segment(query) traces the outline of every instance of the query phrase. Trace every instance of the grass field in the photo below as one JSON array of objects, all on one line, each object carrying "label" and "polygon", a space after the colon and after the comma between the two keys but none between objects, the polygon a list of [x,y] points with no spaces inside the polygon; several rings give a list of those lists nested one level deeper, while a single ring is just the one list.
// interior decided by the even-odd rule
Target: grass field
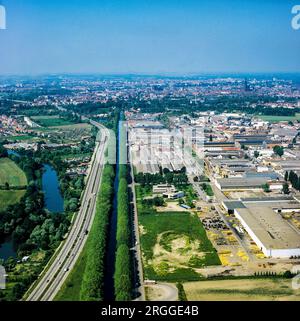
[{"label": "grass field", "polygon": [[7,139],[11,141],[13,140],[14,141],[26,141],[35,139],[35,137],[28,135],[22,135],[18,136],[13,136],[5,137],[5,139]]},{"label": "grass field", "polygon": [[72,122],[59,117],[60,116],[33,116],[35,117],[31,117],[37,124],[43,127],[53,127],[69,125],[73,124]]},{"label": "grass field", "polygon": [[265,121],[273,122],[288,121],[292,121],[299,120],[300,122],[300,114],[296,114],[295,116],[282,116],[262,115],[258,115],[257,117]]},{"label": "grass field", "polygon": [[220,261],[218,256],[210,241],[208,239],[205,231],[200,221],[196,215],[186,212],[168,212],[170,213],[148,214],[144,214],[139,216],[141,240],[145,277],[149,279],[174,281],[181,280],[196,280],[201,278],[201,274],[197,273],[197,268],[212,265],[219,265]]},{"label": "grass field", "polygon": [[25,174],[13,161],[8,158],[1,158],[0,161],[0,186],[4,186],[6,182],[10,185],[10,187],[26,186],[27,184],[27,179]]},{"label": "grass field", "polygon": [[190,282],[183,284],[188,301],[196,300],[194,301],[258,301],[267,300],[265,301],[289,300],[300,301],[300,290],[293,290],[292,288],[291,279],[256,279],[223,280]]},{"label": "grass field", "polygon": [[0,212],[6,209],[7,207],[7,206],[15,204],[19,202],[22,197],[25,193],[25,190],[20,190],[12,191],[14,190],[6,191],[0,190]]}]

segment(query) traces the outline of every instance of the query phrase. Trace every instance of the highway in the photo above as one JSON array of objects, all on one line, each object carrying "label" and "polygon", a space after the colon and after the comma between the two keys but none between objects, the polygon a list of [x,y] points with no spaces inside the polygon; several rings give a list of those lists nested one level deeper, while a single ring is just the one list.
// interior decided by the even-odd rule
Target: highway
[{"label": "highway", "polygon": [[98,128],[101,132],[101,139],[96,144],[95,150],[93,155],[85,189],[83,195],[80,209],[73,223],[66,239],[54,260],[41,277],[37,284],[33,289],[29,289],[30,293],[26,299],[28,301],[52,301],[55,297],[74,266],[86,242],[93,220],[95,214],[97,195],[99,191],[105,159],[105,151],[109,141],[109,130],[100,124],[91,120],[90,123]]}]

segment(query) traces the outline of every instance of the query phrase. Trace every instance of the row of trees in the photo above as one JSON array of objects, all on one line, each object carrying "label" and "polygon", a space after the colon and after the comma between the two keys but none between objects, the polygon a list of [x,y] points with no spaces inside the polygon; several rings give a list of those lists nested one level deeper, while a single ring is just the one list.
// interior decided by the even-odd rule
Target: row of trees
[{"label": "row of trees", "polygon": [[299,176],[293,171],[289,171],[291,172],[286,172],[285,175],[285,179],[286,181],[290,181],[292,185],[296,190],[300,191],[300,176]]},{"label": "row of trees", "polygon": [[117,247],[114,279],[115,283],[115,296],[117,301],[127,301],[131,300],[132,296],[131,266],[130,252],[129,248],[130,244],[130,219],[129,212],[130,214],[129,203],[128,186],[127,179],[128,169],[127,165],[120,165],[119,172],[118,200],[118,210],[117,233]]},{"label": "row of trees", "polygon": [[115,174],[112,165],[106,165],[103,172],[102,181],[96,207],[96,212],[94,220],[86,246],[87,248],[87,257],[80,293],[80,299],[83,301],[100,301],[104,299],[104,276],[105,260],[107,241],[107,237],[109,222],[109,218],[112,208],[114,178]]},{"label": "row of trees", "polygon": [[160,184],[165,183],[177,185],[186,185],[188,182],[188,178],[186,174],[187,173],[181,172],[177,173],[168,171],[162,174],[160,173],[153,174],[147,173],[139,173],[135,175],[135,182],[141,184],[141,186],[152,185]]}]

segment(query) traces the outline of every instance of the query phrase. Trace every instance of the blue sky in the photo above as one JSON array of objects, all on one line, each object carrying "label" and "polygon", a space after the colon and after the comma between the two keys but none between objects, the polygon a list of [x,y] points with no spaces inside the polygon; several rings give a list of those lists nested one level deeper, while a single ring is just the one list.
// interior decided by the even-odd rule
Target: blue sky
[{"label": "blue sky", "polygon": [[174,72],[178,73],[203,72],[300,72],[300,30],[296,31],[291,28],[291,10],[293,5],[300,4],[300,0],[291,1],[287,0],[230,0],[226,1],[212,0],[94,0],[54,0],[50,1],[32,0],[0,0],[7,10],[7,30],[0,30],[0,74],[78,73],[151,73]]}]

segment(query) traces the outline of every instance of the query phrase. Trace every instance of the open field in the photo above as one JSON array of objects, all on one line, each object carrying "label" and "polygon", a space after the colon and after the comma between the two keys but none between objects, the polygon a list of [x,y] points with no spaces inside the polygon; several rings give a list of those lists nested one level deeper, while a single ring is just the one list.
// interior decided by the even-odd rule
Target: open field
[{"label": "open field", "polygon": [[219,258],[211,243],[208,239],[205,231],[200,221],[196,215],[186,212],[171,212],[167,213],[145,214],[139,217],[142,250],[145,275],[145,278],[149,279],[175,281],[179,279],[182,280],[196,280],[202,277],[197,273],[197,269],[205,266],[221,264]]},{"label": "open field", "polygon": [[290,300],[300,301],[300,290],[293,290],[292,287],[291,279],[254,279],[219,280],[209,281],[188,282],[183,284],[187,299],[190,301],[194,300],[199,301],[259,301],[265,300],[269,301]]},{"label": "open field", "polygon": [[89,124],[87,123],[78,123],[76,124],[71,124],[65,125],[53,126],[54,129],[71,130],[78,129],[86,130],[89,130],[93,127]]},{"label": "open field", "polygon": [[0,186],[4,186],[6,182],[10,185],[10,187],[26,186],[27,184],[27,179],[25,174],[13,161],[8,158],[3,158],[1,159],[0,160]]},{"label": "open field", "polygon": [[35,116],[30,118],[37,123],[39,125],[43,127],[49,127],[60,126],[69,125],[73,124],[73,123],[58,116]]},{"label": "open field", "polygon": [[8,191],[0,190],[0,212],[6,209],[8,207],[6,206],[12,205],[18,203],[25,193],[25,190],[12,190]]},{"label": "open field", "polygon": [[37,139],[33,136],[27,135],[21,135],[19,136],[11,136],[3,137],[6,139],[10,141],[27,141]]},{"label": "open field", "polygon": [[264,197],[268,194],[262,191],[254,191],[248,190],[250,191],[228,191],[224,192],[224,195],[229,198],[231,199],[248,198],[256,197],[261,198],[259,197]]},{"label": "open field", "polygon": [[262,115],[258,115],[257,117],[265,121],[274,122],[287,121],[291,121],[300,120],[300,114],[295,114],[295,116],[282,116]]}]

